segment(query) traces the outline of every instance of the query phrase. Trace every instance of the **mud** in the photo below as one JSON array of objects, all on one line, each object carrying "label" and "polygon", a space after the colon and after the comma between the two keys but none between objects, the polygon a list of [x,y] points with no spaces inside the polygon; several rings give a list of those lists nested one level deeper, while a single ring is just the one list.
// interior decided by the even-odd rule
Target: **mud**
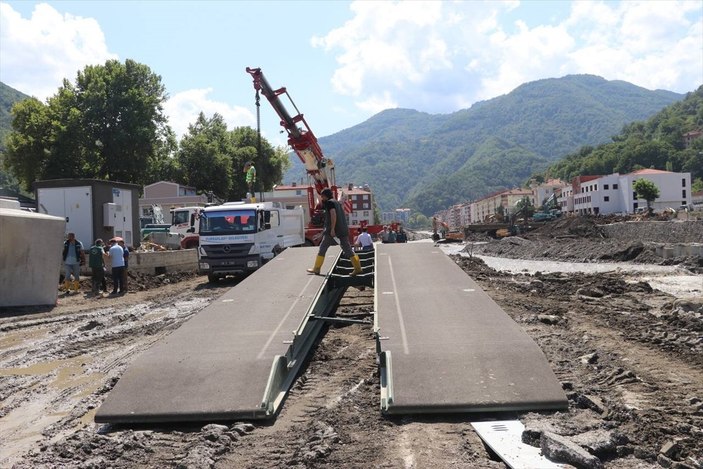
[{"label": "mud", "polygon": [[[379,410],[379,382],[371,325],[329,326],[274,422],[203,422],[197,425],[127,427],[93,424],[93,413],[134,358],[237,283],[232,279],[211,286],[203,276],[146,278],[123,296],[94,298],[82,293],[60,298],[57,306],[48,311],[4,311],[0,323],[0,466],[23,468],[49,467],[298,468],[426,468],[504,468],[504,464],[480,442],[469,421],[491,416],[383,417]],[[527,426],[523,441],[549,450],[549,444],[563,440],[583,451],[589,457],[567,459],[574,467],[637,468],[700,468],[703,461],[703,299],[675,298],[624,272],[531,274],[497,272],[477,258],[452,257],[541,347],[570,400],[568,412],[513,414]],[[374,291],[349,289],[337,311],[338,316],[370,320]]]}]

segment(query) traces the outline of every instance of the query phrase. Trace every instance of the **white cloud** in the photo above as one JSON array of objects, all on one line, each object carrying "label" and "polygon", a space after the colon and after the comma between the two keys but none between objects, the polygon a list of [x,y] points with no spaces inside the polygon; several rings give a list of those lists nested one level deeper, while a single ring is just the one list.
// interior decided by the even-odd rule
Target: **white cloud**
[{"label": "white cloud", "polygon": [[574,1],[567,17],[558,18],[548,11],[534,11],[541,6],[527,2],[378,2],[358,1],[351,4],[353,18],[324,36],[313,38],[312,44],[336,55],[338,66],[332,77],[333,88],[339,94],[353,97],[359,110],[376,110],[382,105],[414,108],[429,112],[452,112],[476,101],[507,93],[524,82],[576,73],[596,74],[610,80],[618,79],[651,89],[661,88],[681,92],[692,91],[703,83],[703,5],[699,0],[625,2]]},{"label": "white cloud", "polygon": [[25,19],[7,3],[0,3],[0,81],[14,88],[43,100],[56,93],[64,78],[74,82],[77,72],[87,65],[103,63],[110,59],[117,59],[116,55],[109,52],[105,42],[105,37],[97,21],[68,14],[61,14],[48,4],[36,4],[30,19]]},{"label": "white cloud", "polygon": [[[231,106],[225,103],[212,100],[207,96],[214,90],[210,88],[189,90],[177,93],[164,104],[164,111],[169,120],[169,124],[179,138],[188,131],[188,126],[196,121],[199,113],[203,112],[206,117],[211,118],[216,112],[222,116],[229,129],[245,126],[256,127],[256,120],[254,115],[249,109],[239,106]],[[281,144],[271,142],[275,145]]]}]

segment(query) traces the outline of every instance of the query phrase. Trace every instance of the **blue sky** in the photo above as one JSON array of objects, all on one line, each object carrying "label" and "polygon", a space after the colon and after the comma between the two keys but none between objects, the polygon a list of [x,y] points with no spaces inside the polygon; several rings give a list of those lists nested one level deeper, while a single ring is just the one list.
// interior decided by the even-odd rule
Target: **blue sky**
[{"label": "blue sky", "polygon": [[[402,107],[433,113],[448,113],[471,106],[475,102],[505,94],[525,82],[577,73],[595,74],[610,80],[624,80],[649,89],[665,89],[685,94],[703,84],[703,1],[459,1],[401,2],[379,1],[99,1],[16,1],[0,2],[0,81],[43,100],[55,93],[64,78],[74,82],[77,72],[89,64],[101,64],[110,59],[134,59],[161,76],[170,98],[164,107],[174,130],[181,135],[201,110],[209,116],[218,111],[230,126],[256,125],[253,86],[245,67],[261,67],[272,87],[285,86],[318,138],[357,125],[383,109]],[[262,100],[262,131],[275,146],[285,144],[275,112]]]}]

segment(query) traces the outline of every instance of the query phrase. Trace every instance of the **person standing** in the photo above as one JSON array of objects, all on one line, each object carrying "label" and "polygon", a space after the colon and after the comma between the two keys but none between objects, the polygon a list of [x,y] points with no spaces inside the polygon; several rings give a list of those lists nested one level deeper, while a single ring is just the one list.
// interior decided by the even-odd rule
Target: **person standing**
[{"label": "person standing", "polygon": [[367,229],[365,226],[361,228],[361,232],[358,236],[356,241],[356,245],[360,247],[362,251],[373,251],[373,240],[371,236],[367,231]]},{"label": "person standing", "polygon": [[127,270],[128,272],[129,254],[130,256],[129,248],[125,245],[124,240],[120,239],[118,243],[123,249],[123,253],[124,265],[122,279],[122,286],[121,293],[128,293],[128,275]]},{"label": "person standing", "polygon": [[104,259],[105,253],[102,239],[96,239],[94,245],[89,250],[89,267],[91,268],[92,276],[92,292],[95,296],[102,291],[106,291],[107,287],[105,277],[105,268]]},{"label": "person standing", "polygon": [[245,179],[247,186],[249,201],[253,203],[256,202],[255,193],[254,189],[256,180],[256,169],[254,165],[253,161],[249,161],[244,165]]},{"label": "person standing", "polygon": [[325,217],[322,240],[319,246],[319,250],[313,268],[307,269],[308,273],[319,274],[326,252],[330,245],[334,244],[334,238],[337,238],[344,254],[350,258],[354,269],[351,275],[357,275],[362,273],[359,257],[354,253],[349,240],[349,232],[344,212],[339,202],[333,199],[332,189],[326,188],[320,192]]},{"label": "person standing", "polygon": [[[83,247],[81,242],[75,238],[75,233],[68,233],[67,239],[64,244],[62,255],[65,273],[63,289],[69,294],[71,288],[77,291],[80,289],[80,267],[85,261],[85,255],[83,251]],[[71,276],[73,276],[73,281],[71,284]]]},{"label": "person standing", "polygon": [[110,247],[108,252],[108,256],[111,260],[113,288],[111,294],[115,295],[123,291],[122,278],[124,267],[124,251],[114,238],[110,240]]}]

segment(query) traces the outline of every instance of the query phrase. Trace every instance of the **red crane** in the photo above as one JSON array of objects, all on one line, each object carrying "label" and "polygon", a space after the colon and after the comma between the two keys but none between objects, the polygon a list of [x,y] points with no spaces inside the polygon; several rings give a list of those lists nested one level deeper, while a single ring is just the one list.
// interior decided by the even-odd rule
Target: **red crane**
[{"label": "red crane", "polygon": [[[334,170],[334,164],[332,160],[325,158],[316,138],[306,121],[293,102],[285,87],[274,90],[267,81],[260,68],[252,68],[246,67],[246,71],[252,76],[255,90],[257,94],[256,98],[257,106],[259,105],[259,91],[266,97],[280,118],[280,125],[286,130],[288,137],[288,143],[293,149],[303,163],[308,174],[314,182],[314,189],[319,194],[324,188],[330,188],[333,192],[335,200],[338,196]],[[308,187],[308,201],[311,221],[320,218],[314,199],[313,187]],[[296,112],[296,116],[291,116],[279,97],[285,94]]]}]

